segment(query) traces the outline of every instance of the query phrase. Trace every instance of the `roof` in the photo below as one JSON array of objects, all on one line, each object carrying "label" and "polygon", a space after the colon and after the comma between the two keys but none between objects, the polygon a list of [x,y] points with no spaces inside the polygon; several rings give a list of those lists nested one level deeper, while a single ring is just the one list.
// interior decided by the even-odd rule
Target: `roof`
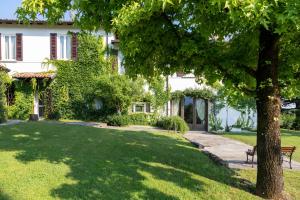
[{"label": "roof", "polygon": [[0,63],[0,71],[2,71],[9,72],[10,70]]},{"label": "roof", "polygon": [[[0,19],[0,25],[3,24],[21,24],[19,25],[27,24],[26,22],[25,24],[25,22],[14,19]],[[28,24],[33,25],[49,25],[51,24],[44,20],[36,20],[34,21],[30,21]],[[64,25],[73,26],[74,22],[70,21],[61,21],[55,24],[56,25]]]},{"label": "roof", "polygon": [[56,75],[54,72],[24,72],[22,73],[16,73],[11,76],[14,78],[23,79],[32,78],[43,79],[45,78],[54,79]]}]

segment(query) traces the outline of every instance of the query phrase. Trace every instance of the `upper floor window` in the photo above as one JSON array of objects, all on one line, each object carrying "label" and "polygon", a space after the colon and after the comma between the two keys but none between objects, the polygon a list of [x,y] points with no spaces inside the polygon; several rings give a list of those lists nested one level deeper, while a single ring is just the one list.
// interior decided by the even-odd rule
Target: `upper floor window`
[{"label": "upper floor window", "polygon": [[58,59],[62,59],[67,60],[71,59],[71,36],[69,35],[62,35],[58,36]]},{"label": "upper floor window", "polygon": [[5,47],[4,52],[5,56],[5,60],[16,60],[16,36],[14,35],[5,35],[4,37]]}]

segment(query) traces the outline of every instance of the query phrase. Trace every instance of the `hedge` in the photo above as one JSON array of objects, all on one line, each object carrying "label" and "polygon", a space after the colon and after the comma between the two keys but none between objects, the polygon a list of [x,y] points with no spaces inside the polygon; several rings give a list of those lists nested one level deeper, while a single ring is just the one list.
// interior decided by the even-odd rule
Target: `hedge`
[{"label": "hedge", "polygon": [[184,133],[190,130],[189,129],[189,128],[185,121],[180,117],[178,116],[173,116],[169,117],[163,117],[159,120],[158,120],[156,125],[161,128],[168,130],[172,130],[176,132]]},{"label": "hedge", "polygon": [[157,119],[156,115],[152,114],[140,113],[133,113],[135,114],[125,115],[114,115],[107,117],[107,119],[106,121],[108,125],[113,126],[119,126],[138,125],[154,125],[157,123]]}]

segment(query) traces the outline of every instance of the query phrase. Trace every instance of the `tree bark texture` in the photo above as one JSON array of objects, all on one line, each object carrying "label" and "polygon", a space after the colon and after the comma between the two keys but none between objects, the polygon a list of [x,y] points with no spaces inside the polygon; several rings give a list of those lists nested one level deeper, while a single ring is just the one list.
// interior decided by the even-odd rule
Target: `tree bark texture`
[{"label": "tree bark texture", "polygon": [[281,109],[280,90],[278,82],[278,70],[279,44],[278,44],[280,36],[262,27],[260,29],[260,38],[259,43],[260,47],[259,52],[259,59],[256,77],[257,85],[257,115],[258,119],[257,132],[257,153],[258,165],[256,189],[257,194],[263,198],[274,199],[283,199],[283,172],[281,160],[281,144],[280,125],[279,121]]}]

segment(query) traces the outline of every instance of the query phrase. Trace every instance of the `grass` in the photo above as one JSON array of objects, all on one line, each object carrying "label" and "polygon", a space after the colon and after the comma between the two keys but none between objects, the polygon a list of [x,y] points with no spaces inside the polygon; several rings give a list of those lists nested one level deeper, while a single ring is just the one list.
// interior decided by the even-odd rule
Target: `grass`
[{"label": "grass", "polygon": [[[281,131],[282,146],[296,146],[296,150],[293,155],[293,159],[300,162],[300,131],[287,130],[283,129]],[[253,146],[256,145],[256,133],[254,132],[242,132],[244,133],[238,132],[234,133],[225,133],[223,136],[233,139],[241,141],[245,143]]]},{"label": "grass", "polygon": [[[138,131],[132,132],[61,124],[40,122],[30,122],[12,126],[0,127],[0,199],[4,200],[15,199],[121,199],[212,199],[220,200],[225,199],[259,199],[249,192],[254,188],[243,184],[242,177],[254,182],[254,171],[233,171],[215,164],[202,153],[188,143],[179,135],[171,133],[153,133]],[[294,198],[300,198],[299,189],[299,183],[294,180],[300,179],[300,174],[287,172],[287,190],[291,192]]]},{"label": "grass", "polygon": [[[295,200],[300,199],[300,171],[295,171],[291,172],[290,170],[286,170],[285,172],[284,170],[284,178],[285,190],[290,198],[288,199],[293,199]],[[248,180],[254,184],[256,181],[256,170],[240,170],[239,173],[241,178]]]}]

